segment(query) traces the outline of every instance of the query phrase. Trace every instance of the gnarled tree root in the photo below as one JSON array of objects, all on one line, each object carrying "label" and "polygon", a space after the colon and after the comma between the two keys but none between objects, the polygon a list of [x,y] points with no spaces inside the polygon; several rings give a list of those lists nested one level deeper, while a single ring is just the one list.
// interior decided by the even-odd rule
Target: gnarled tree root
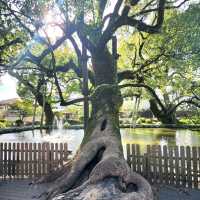
[{"label": "gnarled tree root", "polygon": [[[92,200],[107,199],[134,200],[151,200],[153,199],[151,187],[145,179],[138,174],[131,171],[125,160],[123,158],[119,159],[119,158],[113,156],[113,152],[110,157],[105,153],[110,147],[105,148],[103,152],[102,156],[93,163],[93,161],[98,154],[103,145],[90,145],[90,153],[84,154],[81,155],[76,161],[71,169],[70,173],[64,174],[56,180],[56,184],[51,188],[44,194],[48,200],[53,199],[75,199],[79,200],[83,199]],[[79,178],[84,172],[91,163],[96,166],[92,166],[92,170],[86,180],[87,181],[82,182]],[[60,196],[56,197],[55,196],[69,190],[70,189],[70,191]],[[75,184],[77,187],[74,188]]]},{"label": "gnarled tree root", "polygon": [[[46,192],[42,195],[45,195],[47,200],[69,199],[80,200],[98,200],[102,199],[107,200],[111,199],[128,200],[153,200],[153,197],[151,187],[143,177],[136,173],[132,172],[123,156],[123,153],[120,139],[116,135],[113,126],[112,120],[108,120],[108,116],[106,116],[107,120],[106,126],[102,128],[102,125],[105,121],[105,116],[102,117],[90,136],[90,140],[86,143],[76,155],[73,161],[72,161],[70,170],[62,175],[61,177],[57,178],[54,185]],[[67,192],[57,197],[55,196],[65,192]]]},{"label": "gnarled tree root", "polygon": [[61,166],[53,170],[48,174],[44,176],[43,176],[40,178],[38,178],[32,181],[30,184],[40,184],[53,182],[57,180],[57,179],[61,177],[65,174],[65,175],[68,174],[71,169],[72,165],[72,160],[67,161],[64,165],[65,166]]}]

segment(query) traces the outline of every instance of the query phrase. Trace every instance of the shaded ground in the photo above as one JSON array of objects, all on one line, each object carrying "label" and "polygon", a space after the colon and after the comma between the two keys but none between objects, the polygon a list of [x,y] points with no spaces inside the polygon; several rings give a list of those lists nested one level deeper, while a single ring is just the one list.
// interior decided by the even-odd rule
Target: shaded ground
[{"label": "shaded ground", "polygon": [[200,190],[192,189],[178,189],[170,186],[166,186],[161,189],[160,190],[159,195],[159,199],[162,200],[200,200]]},{"label": "shaded ground", "polygon": [[[0,200],[32,200],[35,198],[31,198],[34,196],[46,190],[50,185],[48,184],[43,184],[35,186],[31,185],[32,186],[29,185],[30,181],[28,180],[17,180],[13,181],[1,181],[0,184]],[[199,200],[200,198],[200,190],[189,189],[181,190],[174,188],[170,186],[165,186],[160,189],[159,195],[159,199],[162,200]],[[45,198],[40,198],[40,200],[42,200]]]}]

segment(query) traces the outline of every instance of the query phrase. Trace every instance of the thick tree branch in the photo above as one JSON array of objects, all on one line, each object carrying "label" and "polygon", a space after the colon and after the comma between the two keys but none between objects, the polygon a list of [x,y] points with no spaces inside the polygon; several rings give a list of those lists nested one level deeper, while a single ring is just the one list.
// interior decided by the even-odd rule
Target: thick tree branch
[{"label": "thick tree branch", "polygon": [[164,15],[165,5],[166,0],[159,0],[158,4],[157,13],[157,21],[155,25],[149,25],[142,21],[132,17],[129,17],[128,14],[131,8],[129,6],[125,6],[120,17],[115,17],[115,20],[110,20],[110,22],[108,26],[104,32],[98,44],[99,49],[104,47],[111,38],[112,36],[116,31],[116,30],[122,26],[126,26],[126,25],[134,27],[138,29],[138,31],[140,31],[150,33],[158,33],[162,25],[164,19]]},{"label": "thick tree branch", "polygon": [[136,75],[132,70],[123,70],[125,71],[118,72],[117,76],[118,74],[118,83],[119,83],[124,80],[135,80],[137,76]]},{"label": "thick tree branch", "polygon": [[[82,78],[82,72],[81,68],[76,65],[73,61],[74,60],[70,60],[69,62],[64,65],[56,66],[55,69],[56,72],[65,72],[65,73],[69,71],[69,70],[73,70],[79,78]],[[90,82],[94,85],[95,81],[94,80],[94,76],[92,71],[88,70],[88,74]]]},{"label": "thick tree branch", "polygon": [[169,113],[174,113],[179,106],[183,104],[188,104],[193,105],[198,108],[200,108],[200,104],[194,101],[195,97],[192,97],[188,99],[185,99],[181,101],[170,109],[168,112]]},{"label": "thick tree branch", "polygon": [[102,0],[98,1],[98,16],[102,21],[104,12],[107,2],[107,0]]},{"label": "thick tree branch", "polygon": [[82,102],[84,101],[84,97],[82,98],[81,98],[70,100],[69,101],[61,102],[61,104],[59,105],[63,106],[67,106],[71,105]]},{"label": "thick tree branch", "polygon": [[[154,12],[157,12],[158,10],[158,8],[145,9],[146,7],[139,12],[131,16],[131,17],[135,17],[146,14]],[[171,5],[173,6],[166,5],[164,9],[166,10],[169,9],[174,9],[179,8],[187,2],[191,0],[184,0],[177,5]]]},{"label": "thick tree branch", "polygon": [[72,45],[73,46],[79,61],[80,61],[81,57],[81,52],[77,44],[77,43],[71,35],[68,39],[71,41]]},{"label": "thick tree branch", "polygon": [[119,85],[119,87],[120,89],[128,87],[141,87],[147,89],[150,93],[155,99],[163,111],[166,112],[166,109],[162,102],[160,100],[158,96],[154,90],[154,89],[149,86],[145,84],[125,84],[123,85]]}]

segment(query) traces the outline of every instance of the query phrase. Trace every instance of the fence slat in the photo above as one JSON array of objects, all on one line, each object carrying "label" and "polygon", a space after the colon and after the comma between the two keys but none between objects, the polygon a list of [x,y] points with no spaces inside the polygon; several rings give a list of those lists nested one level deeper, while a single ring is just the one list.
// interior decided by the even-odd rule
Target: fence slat
[{"label": "fence slat", "polygon": [[21,177],[24,178],[24,143],[21,143],[21,159],[20,163],[21,167]]},{"label": "fence slat", "polygon": [[137,161],[138,171],[137,169],[138,173],[141,173],[141,158],[140,147],[137,143],[136,147],[137,157]]},{"label": "fence slat", "polygon": [[30,143],[29,146],[29,176],[31,179],[33,174],[32,167],[32,143]]},{"label": "fence slat", "polygon": [[37,170],[37,145],[35,142],[33,145],[33,162],[34,160],[33,165],[33,173],[34,177],[37,177],[37,173],[38,175]]},{"label": "fence slat", "polygon": [[2,178],[3,180],[4,170],[3,165],[4,167],[3,160],[3,143],[0,143],[0,175]]},{"label": "fence slat", "polygon": [[12,150],[12,176],[14,180],[15,178],[16,164],[16,145],[17,144],[13,143]]},{"label": "fence slat", "polygon": [[58,154],[58,143],[56,143],[55,146],[55,166],[58,167],[59,167],[59,163]]},{"label": "fence slat", "polygon": [[68,144],[66,143],[64,143],[64,161],[67,161],[68,159],[69,152],[68,149]]},{"label": "fence slat", "polygon": [[47,174],[46,168],[47,170],[46,165],[46,160],[45,153],[46,145],[44,142],[42,145],[42,158],[43,162],[42,169],[42,174],[45,174],[43,175]]},{"label": "fence slat", "polygon": [[157,154],[157,148],[155,144],[154,146],[153,144],[152,149],[151,155],[152,153],[151,157],[152,155],[152,162],[153,174],[152,178],[153,176],[153,182],[156,183],[157,183],[157,158],[156,160]]},{"label": "fence slat", "polygon": [[146,172],[147,176],[147,179],[150,180],[151,176],[151,162],[150,157],[151,153],[151,149],[150,145],[147,145],[147,152],[146,156],[147,158],[146,162],[147,174]]},{"label": "fence slat", "polygon": [[63,145],[64,144],[60,143],[60,165],[63,166]]},{"label": "fence slat", "polygon": [[10,180],[12,176],[11,174],[12,170],[12,165],[11,152],[11,143],[8,143],[8,175]]},{"label": "fence slat", "polygon": [[50,147],[49,143],[46,143],[46,154],[47,168],[47,173],[51,172],[50,171]]},{"label": "fence slat", "polygon": [[42,152],[41,143],[39,143],[38,146],[38,174],[39,178],[42,174],[41,171],[42,173],[41,169],[42,159],[41,160],[42,156]]},{"label": "fence slat", "polygon": [[173,186],[174,182],[174,172],[173,157],[173,147],[169,147],[168,150],[169,148],[169,168],[170,178],[169,176],[170,180],[170,184],[172,184]]},{"label": "fence slat", "polygon": [[163,150],[164,160],[164,169],[165,183],[168,184],[169,184],[169,180],[168,165],[168,157],[167,146],[165,146],[167,145],[163,146]]},{"label": "fence slat", "polygon": [[191,169],[191,151],[189,146],[186,147],[186,151],[187,165],[187,178],[188,186],[192,186],[192,182]]},{"label": "fence slat", "polygon": [[6,179],[7,173],[8,172],[7,169],[8,164],[7,157],[7,143],[5,143],[4,146],[4,179]]},{"label": "fence slat", "polygon": [[198,188],[198,183],[197,168],[197,148],[196,147],[192,147],[192,151],[193,165],[193,175],[194,187],[197,188]]},{"label": "fence slat", "polygon": [[17,163],[16,166],[17,164],[16,169],[16,178],[19,179],[20,177],[20,163],[19,165],[20,159],[20,145],[21,144],[17,143],[17,150],[16,157],[17,155],[16,160]]},{"label": "fence slat", "polygon": [[185,165],[186,167],[185,162],[185,149],[182,145],[180,148],[181,163],[180,168],[181,166],[181,171],[180,169],[181,173],[181,184],[183,187],[186,186],[186,172]]},{"label": "fence slat", "polygon": [[25,176],[28,176],[29,175],[28,171],[29,173],[28,168],[28,162],[29,164],[28,157],[28,143],[25,143]]},{"label": "fence slat", "polygon": [[127,162],[130,167],[131,167],[131,157],[130,148],[130,144],[128,144],[126,145],[127,153]]},{"label": "fence slat", "polygon": [[50,170],[54,168],[54,145],[55,144],[51,143],[51,148],[50,152],[51,150],[50,155]]},{"label": "fence slat", "polygon": [[135,144],[130,145],[132,146],[132,160],[131,164],[133,171],[136,171],[136,155]]},{"label": "fence slat", "polygon": [[158,147],[158,158],[159,168],[158,166],[159,174],[159,183],[163,183],[163,175],[162,160],[162,152],[160,144]]},{"label": "fence slat", "polygon": [[174,150],[175,150],[175,183],[178,187],[180,184],[180,178],[179,165],[180,167],[179,160],[179,149],[177,145]]}]

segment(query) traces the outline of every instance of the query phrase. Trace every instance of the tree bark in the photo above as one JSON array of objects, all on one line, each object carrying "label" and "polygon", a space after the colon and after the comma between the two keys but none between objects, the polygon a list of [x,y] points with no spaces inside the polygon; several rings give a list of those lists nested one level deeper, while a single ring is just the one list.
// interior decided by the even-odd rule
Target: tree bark
[{"label": "tree bark", "polygon": [[92,59],[96,80],[96,88],[91,97],[92,109],[91,117],[88,124],[87,130],[80,147],[73,160],[67,163],[65,167],[42,179],[38,182],[55,181],[54,186],[49,189],[44,195],[47,195],[46,199],[63,200],[68,199],[81,200],[85,199],[90,200],[97,200],[101,199],[108,200],[114,199],[127,200],[152,200],[153,198],[151,187],[143,177],[136,173],[132,172],[124,158],[119,125],[119,109],[122,104],[122,98],[117,85],[116,72],[112,67],[111,56],[106,49],[103,53],[101,50],[101,55],[92,55]]}]

